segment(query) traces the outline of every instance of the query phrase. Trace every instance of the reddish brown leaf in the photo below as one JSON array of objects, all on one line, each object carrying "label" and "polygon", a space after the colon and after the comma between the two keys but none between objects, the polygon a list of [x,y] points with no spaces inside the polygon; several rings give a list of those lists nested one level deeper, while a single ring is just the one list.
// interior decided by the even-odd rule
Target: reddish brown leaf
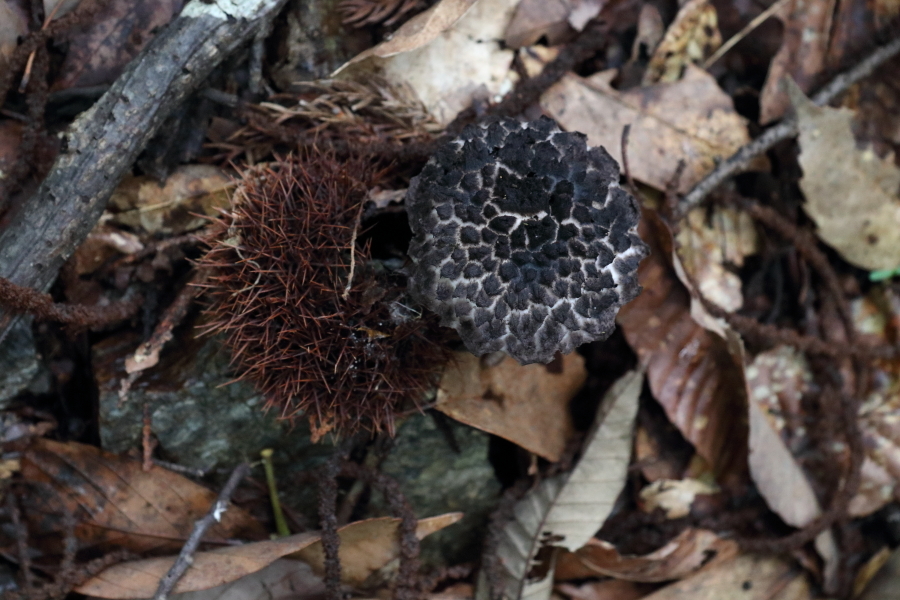
[{"label": "reddish brown leaf", "polygon": [[732,558],[737,554],[737,544],[732,540],[721,539],[713,532],[700,529],[687,529],[658,550],[643,556],[622,556],[612,544],[594,539],[574,553],[564,553],[560,556],[556,572],[557,579],[575,579],[603,575],[636,582],[657,582],[683,578],[714,561],[718,562]]},{"label": "reddish brown leaf", "polygon": [[671,233],[654,212],[646,209],[639,231],[642,238],[651,245],[652,255],[641,263],[637,274],[643,290],[640,296],[620,310],[618,321],[628,341],[647,370],[647,375],[653,395],[665,410],[670,420],[695,447],[698,453],[709,462],[720,481],[725,482],[741,477],[746,471],[747,441],[746,396],[742,364],[729,351],[727,342],[718,335],[701,327],[691,316],[689,292],[679,280],[670,262],[672,243]]},{"label": "reddish brown leaf", "polygon": [[[149,550],[178,550],[189,535],[195,521],[206,513],[216,498],[216,493],[159,466],[143,472],[141,462],[102,451],[92,446],[39,439],[22,454],[22,476],[28,484],[22,503],[38,542],[42,541],[51,548],[59,543],[65,506],[73,514],[77,522],[75,533],[82,547],[97,545],[114,545],[138,552]],[[265,536],[264,528],[245,511],[231,505],[219,521],[211,527],[205,539],[211,541],[242,537],[259,539]]]},{"label": "reddish brown leaf", "polygon": [[166,25],[181,9],[184,0],[164,0],[160,1],[144,0],[112,0],[106,4],[101,14],[93,21],[73,30],[68,34],[69,50],[60,69],[61,76],[53,85],[54,89],[92,86],[112,83],[130,60],[134,58],[153,37],[154,32]]}]

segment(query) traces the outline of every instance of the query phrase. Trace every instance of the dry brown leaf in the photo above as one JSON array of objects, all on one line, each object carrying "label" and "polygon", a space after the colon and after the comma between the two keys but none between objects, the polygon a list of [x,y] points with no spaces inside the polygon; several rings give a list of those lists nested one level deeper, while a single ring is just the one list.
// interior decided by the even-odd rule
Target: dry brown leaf
[{"label": "dry brown leaf", "polygon": [[900,170],[895,164],[892,154],[882,160],[870,149],[858,150],[851,128],[852,113],[847,110],[816,106],[802,94],[796,86],[789,84],[790,95],[799,120],[800,163],[804,174],[800,184],[806,200],[804,208],[816,223],[819,237],[835,249],[850,263],[868,270],[894,269],[900,266]]},{"label": "dry brown leaf", "polygon": [[651,244],[651,255],[642,262],[638,270],[638,278],[643,290],[640,296],[620,310],[618,321],[629,343],[645,366],[651,390],[671,421],[694,446],[698,453],[709,462],[719,480],[742,477],[746,470],[746,442],[748,433],[746,420],[735,416],[745,414],[746,408],[743,367],[725,339],[699,325],[691,316],[691,301],[688,291],[679,280],[670,262],[672,254],[672,238],[668,229],[651,210],[645,209],[639,232],[642,238]]},{"label": "dry brown leaf", "polygon": [[136,235],[128,231],[116,228],[101,222],[93,229],[85,240],[77,248],[67,264],[73,274],[79,276],[91,274],[110,258],[118,254],[133,254],[142,250],[145,246]]},{"label": "dry brown leaf", "polygon": [[649,85],[660,82],[674,82],[679,80],[688,65],[700,63],[715,52],[722,43],[722,39],[718,29],[718,18],[715,8],[709,0],[689,0],[683,4],[651,58],[643,78],[643,85]]},{"label": "dry brown leaf", "polygon": [[566,583],[560,583],[555,586],[555,590],[574,600],[639,600],[655,589],[653,585],[614,579],[608,579],[601,581],[591,581],[577,586]]},{"label": "dry brown leaf", "polygon": [[645,596],[644,600],[723,600],[727,599],[754,600],[812,600],[813,596],[804,574],[789,561],[783,558],[761,555],[740,555],[734,559],[719,563],[701,571],[691,577],[671,584],[652,594]]},{"label": "dry brown leaf", "polygon": [[465,352],[456,353],[442,376],[437,396],[436,409],[459,421],[476,428],[502,437],[550,461],[558,461],[567,443],[574,431],[568,409],[569,402],[582,387],[587,377],[583,357],[576,353],[566,355],[548,365],[538,364],[522,366],[514,359],[506,357],[496,366],[486,366],[481,359]]},{"label": "dry brown leaf", "polygon": [[[174,589],[175,593],[203,590],[226,584],[242,577],[259,571],[283,556],[302,549],[319,540],[319,533],[307,532],[283,538],[195,553],[190,567]],[[121,563],[108,568],[74,590],[79,593],[96,597],[127,600],[153,597],[161,580],[171,568],[177,557],[168,556]]]},{"label": "dry brown leaf", "polygon": [[685,168],[678,182],[678,190],[685,193],[714,168],[718,161],[729,156],[749,140],[746,123],[735,111],[731,98],[721,90],[713,77],[698,67],[688,65],[681,80],[620,92],[609,86],[610,72],[601,73],[586,79],[572,75],[566,76],[541,96],[541,107],[566,130],[584,132],[591,146],[603,146],[621,164],[621,138],[624,125],[632,124],[628,149],[631,174],[636,179],[658,189],[666,189],[673,181],[680,162],[684,162]]},{"label": "dry brown leaf", "polygon": [[[822,513],[821,507],[806,475],[756,402],[749,402],[749,467],[754,483],[770,508],[786,523],[797,528],[802,528]],[[815,538],[815,547],[825,562],[824,575],[829,585],[833,585],[837,578],[838,556],[837,546],[831,530],[825,530]]]},{"label": "dry brown leaf", "polygon": [[678,234],[679,256],[685,269],[692,275],[700,293],[713,303],[731,312],[740,309],[743,303],[741,281],[737,274],[729,270],[727,266],[742,267],[745,257],[757,252],[758,238],[753,220],[745,212],[729,207],[716,206],[711,213],[705,208],[698,208],[689,212]]},{"label": "dry brown leaf", "polygon": [[819,81],[819,77],[826,65],[826,53],[828,49],[834,10],[836,0],[790,0],[775,14],[784,24],[782,45],[772,61],[760,97],[760,123],[764,125],[781,118],[790,104],[788,97],[782,86],[782,80],[787,76],[793,79],[804,92],[810,92]]},{"label": "dry brown leaf", "polygon": [[184,0],[114,0],[105,4],[103,11],[90,22],[67,32],[68,51],[59,71],[60,77],[53,85],[54,90],[109,84],[115,80],[127,64],[149,43],[155,32],[164,27],[181,9]]},{"label": "dry brown leaf", "polygon": [[556,575],[558,580],[577,579],[602,575],[635,582],[659,582],[685,578],[705,566],[733,558],[738,552],[737,542],[720,538],[711,531],[690,528],[685,530],[665,545],[651,553],[641,556],[622,556],[611,543],[594,539],[574,553],[562,553],[557,562]]},{"label": "dry brown leaf", "polygon": [[[189,535],[195,521],[205,515],[216,498],[216,494],[178,474],[159,467],[144,472],[141,462],[102,451],[94,447],[72,442],[66,444],[38,438],[22,455],[22,476],[25,481],[47,483],[56,493],[51,495],[44,486],[32,486],[32,493],[23,499],[23,506],[37,533],[51,544],[60,544],[63,518],[62,502],[73,513],[77,521],[76,535],[82,548],[99,544],[123,547],[136,552],[151,550],[178,550]],[[255,519],[238,507],[230,506],[219,522],[210,528],[206,540],[222,541],[236,537],[259,539],[265,536],[265,531]]]},{"label": "dry brown leaf", "polygon": [[209,165],[186,165],[178,168],[169,176],[164,185],[160,185],[155,179],[147,176],[127,176],[115,190],[109,202],[115,211],[112,216],[113,221],[154,234],[178,235],[199,228],[209,222],[200,215],[215,216],[219,209],[228,207],[232,184],[231,179],[219,168]]},{"label": "dry brown leaf", "polygon": [[651,513],[658,508],[664,511],[667,519],[676,519],[684,517],[690,514],[692,504],[698,495],[715,495],[721,491],[718,487],[696,479],[686,478],[685,479],[671,480],[660,479],[649,484],[640,491],[641,507],[644,512]]},{"label": "dry brown leaf", "polygon": [[504,35],[504,41],[507,48],[515,49],[532,45],[544,36],[551,47],[560,43],[570,36],[573,31],[581,31],[588,21],[597,16],[607,0],[521,0],[518,5]]},{"label": "dry brown leaf", "polygon": [[334,73],[337,77],[363,80],[375,73],[395,85],[408,86],[413,89],[432,116],[443,125],[452,121],[460,111],[470,106],[474,100],[482,101],[505,93],[512,87],[515,77],[511,72],[512,50],[501,47],[500,41],[516,6],[516,0],[443,0],[432,8],[412,18],[399,29],[391,39],[354,57]]},{"label": "dry brown leaf", "polygon": [[28,23],[26,14],[22,11],[21,7],[6,0],[0,0],[0,68],[5,68],[5,61],[12,53],[18,45],[18,39],[28,33]]},{"label": "dry brown leaf", "polygon": [[321,600],[325,595],[326,589],[322,578],[314,574],[310,566],[302,561],[287,559],[279,559],[263,569],[232,582],[206,590],[170,595],[168,600]]},{"label": "dry brown leaf", "polygon": [[[339,552],[342,570],[341,577],[344,582],[351,585],[360,585],[372,574],[399,556],[400,547],[397,532],[401,519],[385,517],[350,524],[338,530],[341,541]],[[449,513],[442,515],[418,520],[416,535],[420,540],[431,534],[457,522],[463,517],[462,513]],[[291,555],[292,558],[302,560],[310,565],[315,573],[324,575],[324,552],[321,542],[317,542]]]}]

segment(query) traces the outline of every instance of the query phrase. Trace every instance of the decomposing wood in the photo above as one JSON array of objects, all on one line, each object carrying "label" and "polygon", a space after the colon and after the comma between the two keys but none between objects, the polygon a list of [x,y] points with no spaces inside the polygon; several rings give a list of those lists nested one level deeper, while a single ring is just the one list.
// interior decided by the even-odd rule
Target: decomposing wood
[{"label": "decomposing wood", "polygon": [[[0,235],[0,275],[19,285],[45,292],[55,279],[59,269],[97,222],[117,184],[169,114],[203,83],[214,68],[233,51],[253,38],[257,30],[273,18],[286,0],[191,0],[177,18],[145,48],[96,104],[77,118],[62,139],[62,150],[51,171],[35,194],[16,212]],[[0,309],[0,342],[18,316]]]}]

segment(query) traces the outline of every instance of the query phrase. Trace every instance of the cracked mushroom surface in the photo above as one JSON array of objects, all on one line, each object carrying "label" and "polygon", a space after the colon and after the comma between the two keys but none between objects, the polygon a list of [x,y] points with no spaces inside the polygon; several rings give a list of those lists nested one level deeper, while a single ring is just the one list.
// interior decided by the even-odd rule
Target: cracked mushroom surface
[{"label": "cracked mushroom surface", "polygon": [[639,295],[636,269],[649,250],[635,232],[641,214],[636,200],[618,185],[620,168],[603,147],[588,148],[584,134],[561,131],[553,120],[544,118],[525,123],[510,119],[467,127],[460,136],[440,148],[410,185],[406,200],[413,237],[409,251],[413,264],[408,288],[416,300],[440,316],[442,325],[456,328],[468,349],[477,355],[503,350],[523,364],[552,361],[557,351],[567,353],[587,342],[606,339],[612,332],[618,308]]}]

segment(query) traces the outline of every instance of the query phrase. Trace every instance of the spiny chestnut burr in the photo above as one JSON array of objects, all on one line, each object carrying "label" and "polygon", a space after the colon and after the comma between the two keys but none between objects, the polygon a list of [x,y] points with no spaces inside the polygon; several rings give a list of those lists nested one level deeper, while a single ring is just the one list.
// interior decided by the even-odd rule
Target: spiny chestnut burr
[{"label": "spiny chestnut burr", "polygon": [[635,232],[641,214],[636,200],[618,185],[619,167],[603,147],[589,148],[584,134],[561,131],[551,119],[525,123],[510,119],[467,127],[460,136],[439,149],[416,178],[412,179],[406,199],[410,225],[414,235],[408,251],[413,263],[408,288],[415,300],[439,315],[442,325],[456,328],[468,349],[477,355],[503,350],[521,363],[550,362],[557,352],[569,353],[583,343],[605,339],[612,333],[618,308],[639,295],[636,269],[649,250]]},{"label": "spiny chestnut burr", "polygon": [[440,345],[436,319],[410,309],[402,275],[377,267],[356,235],[367,191],[378,177],[367,161],[355,157],[340,162],[331,154],[313,151],[248,170],[237,186],[230,210],[214,222],[207,255],[199,263],[212,271],[208,288],[207,331],[221,334],[241,378],[251,381],[266,397],[267,405],[288,420],[303,416],[309,418],[314,440],[331,430],[347,435],[359,430],[386,430],[393,434],[393,415],[417,403],[434,384],[447,357]]}]

